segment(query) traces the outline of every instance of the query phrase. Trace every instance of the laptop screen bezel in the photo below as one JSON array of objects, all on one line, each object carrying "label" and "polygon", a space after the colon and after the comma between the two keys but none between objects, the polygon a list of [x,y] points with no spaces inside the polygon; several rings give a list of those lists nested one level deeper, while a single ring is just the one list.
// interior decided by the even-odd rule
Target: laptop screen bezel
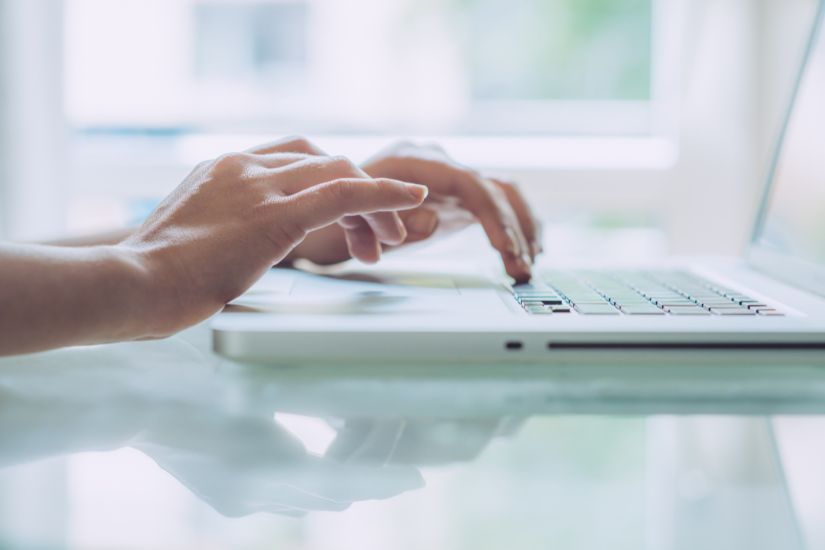
[{"label": "laptop screen bezel", "polygon": [[789,124],[796,106],[800,86],[811,58],[815,46],[822,30],[823,18],[825,14],[825,0],[820,0],[816,10],[816,14],[791,96],[780,133],[774,150],[768,173],[761,203],[754,225],[751,241],[745,258],[749,266],[772,277],[821,296],[825,296],[825,266],[805,259],[764,246],[759,241],[769,214],[771,197],[776,185],[775,179],[778,165]]}]

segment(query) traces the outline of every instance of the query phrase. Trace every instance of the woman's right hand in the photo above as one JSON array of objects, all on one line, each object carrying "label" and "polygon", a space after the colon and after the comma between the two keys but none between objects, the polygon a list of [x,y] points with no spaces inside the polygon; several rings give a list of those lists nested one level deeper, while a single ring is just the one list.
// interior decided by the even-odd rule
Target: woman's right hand
[{"label": "woman's right hand", "polygon": [[358,245],[351,250],[356,257],[361,252],[369,260],[369,252],[381,243],[393,245],[405,241],[406,231],[396,212],[421,205],[427,194],[427,187],[384,178],[371,178],[346,158],[306,154],[307,141],[298,139],[288,139],[202,163],[172,192],[137,230],[116,248],[133,253],[144,275],[146,297],[144,314],[150,325],[140,337],[165,336],[207,318],[245,291],[269,268],[280,261],[312,231],[339,222],[346,232],[355,232],[351,240]]}]

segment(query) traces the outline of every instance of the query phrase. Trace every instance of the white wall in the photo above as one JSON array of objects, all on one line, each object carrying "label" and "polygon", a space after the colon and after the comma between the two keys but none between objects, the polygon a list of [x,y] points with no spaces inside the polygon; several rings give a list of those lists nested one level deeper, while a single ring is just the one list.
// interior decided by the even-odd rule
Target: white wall
[{"label": "white wall", "polygon": [[4,183],[0,215],[5,233],[10,237],[25,239],[51,234],[63,227],[64,193],[66,176],[65,147],[65,130],[62,113],[62,2],[58,0],[0,0],[1,9],[0,30],[2,34],[2,51],[0,55],[0,77],[3,83],[3,95],[0,104],[0,173]]},{"label": "white wall", "polygon": [[0,1],[0,240],[8,234],[7,217],[9,213],[8,182],[10,175],[7,169],[9,161],[7,157],[8,139],[8,132],[4,130],[8,127],[6,107],[9,103],[8,97],[9,93],[8,89],[9,85],[8,65],[11,49],[9,45],[7,26],[2,23],[8,20],[7,1]]},{"label": "white wall", "polygon": [[[784,110],[817,0],[664,0],[667,6],[683,10],[681,70],[676,83],[679,89],[679,159],[672,168],[523,170],[514,172],[546,216],[554,219],[584,214],[652,220],[665,229],[673,252],[738,253],[748,240],[751,219],[762,188],[770,150]],[[3,164],[9,181],[16,182],[10,195],[0,197],[0,205],[13,215],[6,221],[18,237],[59,231],[63,225],[64,162],[61,156],[63,132],[60,110],[60,47],[60,13],[58,0],[0,0],[7,12],[0,21],[6,39],[16,32],[17,48],[4,70],[16,83],[3,107],[5,136],[15,138],[5,148],[6,160]],[[143,159],[131,166],[87,158],[72,167],[72,184],[81,189],[96,177],[104,184],[84,191],[107,191],[126,179],[125,193],[161,194],[171,189],[188,170],[187,162],[166,157],[157,163]]]},{"label": "white wall", "polygon": [[688,3],[685,23],[680,106],[680,159],[672,169],[616,172],[584,171],[529,172],[517,175],[528,185],[532,196],[554,215],[575,211],[638,213],[658,220],[665,229],[673,253],[739,253],[749,240],[752,218],[762,191],[770,153],[786,107],[816,7],[817,0],[695,0]]}]

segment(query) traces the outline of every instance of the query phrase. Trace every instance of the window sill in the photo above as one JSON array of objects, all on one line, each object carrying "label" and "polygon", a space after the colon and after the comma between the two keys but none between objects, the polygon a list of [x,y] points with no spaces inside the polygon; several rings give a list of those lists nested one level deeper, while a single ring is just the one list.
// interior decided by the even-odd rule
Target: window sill
[{"label": "window sill", "polygon": [[[671,168],[677,160],[678,148],[673,139],[656,136],[564,137],[503,136],[420,136],[412,140],[423,143],[439,143],[455,157],[468,164],[485,168],[518,169],[534,170],[541,169],[572,169],[659,170]],[[173,164],[192,165],[204,159],[214,157],[228,151],[238,150],[273,139],[273,135],[257,134],[114,134],[96,135],[78,134],[73,143],[74,158],[81,163],[122,164]],[[404,138],[400,136],[347,136],[322,135],[308,137],[330,153],[346,155],[361,161],[388,144]]]},{"label": "window sill", "polygon": [[[71,143],[70,152],[72,179],[71,194],[92,195],[142,196],[163,195],[197,163],[229,151],[237,151],[274,138],[260,134],[214,134],[146,135],[114,134],[92,135],[79,134]],[[429,136],[414,138],[421,143],[439,143],[455,158],[466,164],[488,171],[539,173],[561,171],[638,173],[667,171],[675,165],[678,155],[678,147],[675,141],[662,137],[478,137]],[[399,138],[395,136],[352,137],[348,136],[310,136],[311,140],[327,151],[348,156],[359,162]]]}]

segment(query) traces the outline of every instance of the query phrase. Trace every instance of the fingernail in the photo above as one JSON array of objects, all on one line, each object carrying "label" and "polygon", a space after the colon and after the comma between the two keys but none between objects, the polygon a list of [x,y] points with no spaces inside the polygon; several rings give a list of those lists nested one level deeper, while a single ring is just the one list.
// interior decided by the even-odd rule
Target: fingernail
[{"label": "fingernail", "polygon": [[406,227],[404,223],[399,216],[395,215],[394,218],[395,226],[398,233],[398,238],[393,240],[396,242],[386,244],[400,244],[404,242],[408,236],[408,232]]},{"label": "fingernail", "polygon": [[525,254],[521,256],[521,260],[524,264],[528,266],[532,266],[533,264],[533,260],[527,255]]},{"label": "fingernail", "polygon": [[532,253],[534,258],[540,254],[541,254],[542,250],[541,246],[536,243],[531,244]]},{"label": "fingernail", "polygon": [[424,209],[420,209],[412,212],[404,221],[408,231],[411,233],[418,235],[429,235],[435,231],[438,222],[438,218],[436,214],[430,210]]},{"label": "fingernail", "polygon": [[416,201],[420,202],[426,199],[428,193],[428,189],[426,186],[415,184],[407,184],[407,190],[411,197],[413,197]]},{"label": "fingernail", "polygon": [[531,264],[523,257],[521,257],[516,260],[516,262],[519,268],[523,273],[529,277],[532,273],[532,269]]},{"label": "fingernail", "polygon": [[513,229],[508,226],[505,230],[508,239],[507,246],[507,251],[511,254],[515,256],[521,256],[522,254],[517,238]]}]

